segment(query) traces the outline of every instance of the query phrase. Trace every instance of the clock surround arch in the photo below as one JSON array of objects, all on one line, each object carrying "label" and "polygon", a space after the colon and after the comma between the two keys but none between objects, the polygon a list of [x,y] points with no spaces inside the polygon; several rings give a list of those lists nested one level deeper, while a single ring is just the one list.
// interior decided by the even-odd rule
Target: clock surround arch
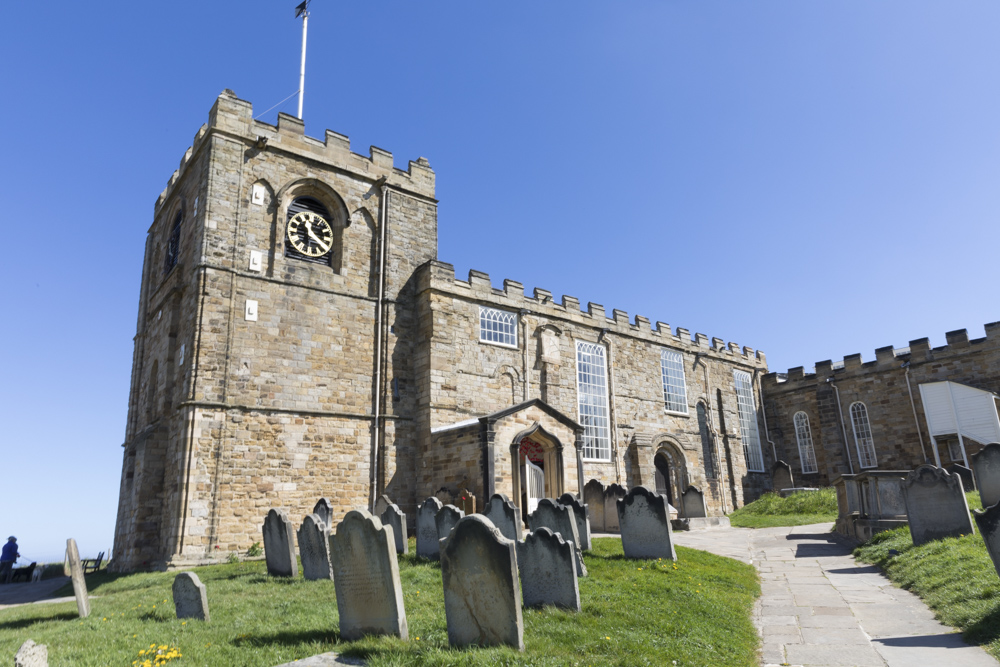
[{"label": "clock surround arch", "polygon": [[[286,238],[286,226],[290,217],[289,209],[295,201],[305,198],[311,198],[323,206],[328,214],[327,221],[333,233],[332,251],[323,256],[323,262],[310,262],[314,265],[328,265],[339,275],[342,271],[344,255],[344,231],[350,224],[350,218],[347,206],[340,194],[332,187],[321,180],[314,178],[297,179],[287,184],[276,193],[276,198],[279,203],[276,223],[280,237]],[[286,258],[302,259],[301,255],[288,252],[286,244],[282,244]]]}]

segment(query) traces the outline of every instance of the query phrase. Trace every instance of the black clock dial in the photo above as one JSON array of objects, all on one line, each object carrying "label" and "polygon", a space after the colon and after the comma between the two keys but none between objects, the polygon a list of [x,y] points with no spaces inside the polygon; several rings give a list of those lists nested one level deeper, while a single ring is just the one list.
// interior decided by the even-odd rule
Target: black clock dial
[{"label": "black clock dial", "polygon": [[331,252],[333,243],[333,233],[330,225],[321,215],[308,211],[303,211],[296,214],[287,222],[287,238],[296,251],[310,258],[321,258]]}]

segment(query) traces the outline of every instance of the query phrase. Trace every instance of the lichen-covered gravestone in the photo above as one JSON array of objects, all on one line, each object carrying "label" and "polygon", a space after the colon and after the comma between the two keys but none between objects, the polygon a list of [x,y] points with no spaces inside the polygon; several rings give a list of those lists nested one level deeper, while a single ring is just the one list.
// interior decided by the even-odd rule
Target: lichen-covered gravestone
[{"label": "lichen-covered gravestone", "polygon": [[586,551],[592,548],[590,521],[589,518],[589,507],[583,503],[575,496],[569,493],[564,493],[558,500],[559,504],[572,508],[576,522],[580,548]]},{"label": "lichen-covered gravestone", "polygon": [[619,518],[617,508],[617,501],[626,495],[626,490],[620,484],[611,484],[606,488],[604,501],[605,513],[605,532],[616,533],[620,532]]},{"label": "lichen-covered gravestone", "polygon": [[780,460],[773,465],[771,473],[772,477],[772,488],[775,493],[780,493],[781,490],[795,487],[794,486],[791,468],[788,463]]},{"label": "lichen-covered gravestone", "polygon": [[681,503],[681,508],[684,518],[702,518],[707,517],[706,505],[704,495],[700,490],[693,486],[689,486],[686,491],[682,494]]},{"label": "lichen-covered gravestone", "polygon": [[571,543],[549,529],[544,527],[526,534],[524,542],[517,542],[517,555],[522,587],[523,604],[527,607],[551,605],[580,612],[580,602],[576,563],[575,549]]},{"label": "lichen-covered gravestone", "polygon": [[382,494],[377,498],[374,509],[374,515],[380,517],[386,508],[393,504],[390,498],[386,494]]},{"label": "lichen-covered gravestone", "polygon": [[441,566],[449,644],[458,647],[474,645],[484,646],[507,645],[524,651],[521,591],[518,578],[515,542],[504,537],[492,523],[481,515],[475,514],[461,519],[444,543],[441,550]]},{"label": "lichen-covered gravestone", "polygon": [[196,574],[192,572],[182,572],[176,576],[172,586],[172,594],[175,606],[177,619],[192,618],[206,621],[210,620],[206,589]]},{"label": "lichen-covered gravestone", "polygon": [[291,523],[283,510],[271,509],[266,516],[262,529],[266,564],[268,573],[273,576],[296,577],[298,573],[298,566],[295,554],[294,531]]},{"label": "lichen-covered gravestone", "polygon": [[84,574],[75,539],[69,538],[67,541],[66,558],[70,571],[75,596],[78,609],[78,613],[81,618],[85,618],[89,616],[90,610],[89,599]]},{"label": "lichen-covered gravestone", "polygon": [[489,519],[500,531],[502,535],[508,539],[519,541],[522,536],[522,523],[519,510],[504,494],[494,494],[489,501],[484,509],[483,515]]},{"label": "lichen-covered gravestone", "polygon": [[961,478],[964,491],[971,491],[976,489],[972,470],[965,466],[957,463],[953,463],[944,467],[951,475],[957,475]]},{"label": "lichen-covered gravestone", "polygon": [[635,486],[625,496],[617,502],[623,550],[626,558],[645,559],[653,559],[662,558],[676,561],[676,555],[672,539],[672,534],[667,497],[641,486]]},{"label": "lichen-covered gravestone", "polygon": [[451,531],[460,519],[464,516],[463,512],[453,505],[446,505],[439,510],[435,517],[439,546],[440,548],[440,540],[447,538]]},{"label": "lichen-covered gravestone", "polygon": [[576,553],[577,571],[578,576],[587,576],[587,571],[583,561],[575,514],[572,507],[562,505],[549,498],[544,498],[539,501],[536,511],[528,516],[528,525],[530,530],[535,531],[540,528],[545,527],[562,536],[564,540],[571,543],[574,547]]},{"label": "lichen-covered gravestone", "polygon": [[924,464],[910,472],[903,484],[905,502],[912,541],[915,547],[934,540],[974,533],[974,529],[960,477],[929,464]]},{"label": "lichen-covered gravestone", "polygon": [[418,556],[435,560],[439,559],[439,541],[437,527],[435,519],[438,512],[442,507],[442,503],[435,497],[428,497],[418,509],[416,520],[416,551]]},{"label": "lichen-covered gravestone", "polygon": [[971,462],[983,507],[987,508],[1000,502],[1000,443],[990,443],[971,457]]},{"label": "lichen-covered gravestone", "polygon": [[305,517],[302,524],[297,533],[299,550],[304,578],[308,580],[333,580],[330,558],[328,537],[331,531],[318,515],[310,514]]},{"label": "lichen-covered gravestone", "polygon": [[383,525],[380,519],[363,510],[353,510],[346,515],[330,539],[330,549],[334,565],[336,594],[341,639],[352,641],[367,635],[392,635],[408,639],[408,630],[392,528]]},{"label": "lichen-covered gravestone", "polygon": [[47,655],[47,646],[38,644],[28,638],[21,646],[15,655],[14,662],[15,667],[48,667]]},{"label": "lichen-covered gravestone", "polygon": [[605,489],[602,483],[598,480],[592,479],[585,484],[584,491],[584,502],[588,507],[590,511],[590,521],[592,532],[605,532]]},{"label": "lichen-covered gravestone", "polygon": [[399,508],[396,504],[390,503],[382,513],[380,519],[383,524],[392,528],[396,552],[398,554],[408,554],[408,539],[406,521],[406,515]]},{"label": "lichen-covered gravestone", "polygon": [[333,509],[331,504],[328,499],[324,497],[319,499],[313,509],[313,514],[317,515],[323,522],[328,532],[332,531],[333,525]]}]

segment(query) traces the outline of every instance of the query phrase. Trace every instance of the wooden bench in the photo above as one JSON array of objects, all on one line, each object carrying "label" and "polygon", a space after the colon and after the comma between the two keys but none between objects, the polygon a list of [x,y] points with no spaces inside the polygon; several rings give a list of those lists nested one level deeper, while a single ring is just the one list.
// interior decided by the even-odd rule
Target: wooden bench
[{"label": "wooden bench", "polygon": [[104,552],[100,552],[96,559],[82,559],[81,564],[85,575],[91,573],[98,571],[103,560]]},{"label": "wooden bench", "polygon": [[12,583],[22,580],[25,582],[30,582],[32,574],[37,565],[37,562],[32,562],[29,566],[21,567],[12,569],[10,581]]}]

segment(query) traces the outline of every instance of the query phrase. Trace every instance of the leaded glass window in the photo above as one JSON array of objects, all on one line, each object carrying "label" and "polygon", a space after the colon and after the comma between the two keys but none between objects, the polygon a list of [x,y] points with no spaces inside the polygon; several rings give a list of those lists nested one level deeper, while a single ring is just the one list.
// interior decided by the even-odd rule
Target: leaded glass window
[{"label": "leaded glass window", "polygon": [[662,350],[661,355],[661,373],[665,405],[667,410],[687,414],[688,410],[686,395],[686,388],[684,367],[682,353],[668,350]]},{"label": "leaded glass window", "polygon": [[742,371],[734,371],[734,375],[741,437],[748,472],[764,472],[764,467],[756,415],[756,406],[751,377],[749,373]]},{"label": "leaded glass window", "polygon": [[484,342],[513,347],[517,347],[517,317],[514,313],[484,306],[480,306],[480,327],[479,340]]},{"label": "leaded glass window", "polygon": [[804,412],[797,412],[793,418],[801,465],[803,473],[814,473],[818,472],[808,415]]},{"label": "leaded glass window", "polygon": [[578,395],[579,421],[585,427],[584,436],[583,458],[606,461],[611,459],[606,351],[603,346],[578,340],[576,344],[577,358]]},{"label": "leaded glass window", "polygon": [[861,402],[855,402],[850,407],[850,414],[856,447],[861,468],[873,468],[877,467],[876,453],[866,406]]}]

